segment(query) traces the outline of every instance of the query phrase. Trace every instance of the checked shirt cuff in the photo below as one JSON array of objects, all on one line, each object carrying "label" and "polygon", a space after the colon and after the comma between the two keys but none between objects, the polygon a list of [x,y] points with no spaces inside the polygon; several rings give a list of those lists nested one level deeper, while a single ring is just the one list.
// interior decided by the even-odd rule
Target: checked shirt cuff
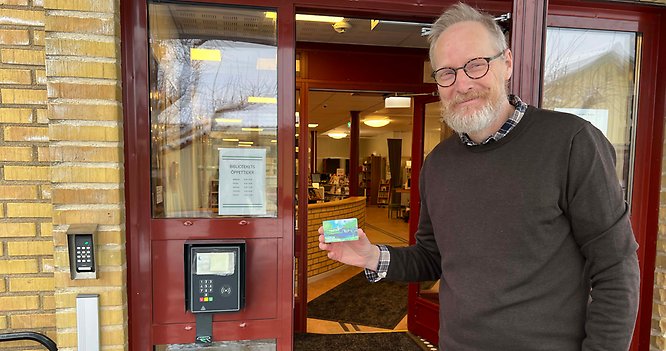
[{"label": "checked shirt cuff", "polygon": [[386,277],[390,261],[390,253],[388,249],[385,245],[377,245],[380,251],[380,253],[377,271],[375,271],[365,268],[365,274],[366,278],[371,282],[377,282]]}]

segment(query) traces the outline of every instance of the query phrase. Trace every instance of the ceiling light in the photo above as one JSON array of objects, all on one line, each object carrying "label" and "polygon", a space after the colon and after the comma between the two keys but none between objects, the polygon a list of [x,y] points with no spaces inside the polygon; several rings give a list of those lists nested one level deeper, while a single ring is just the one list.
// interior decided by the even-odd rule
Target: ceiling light
[{"label": "ceiling light", "polygon": [[273,104],[277,104],[277,98],[273,97],[262,97],[254,96],[250,96],[246,99],[248,103],[262,103]]},{"label": "ceiling light", "polygon": [[216,49],[190,48],[190,59],[193,61],[217,61],[217,62],[221,61],[221,51]]},{"label": "ceiling light", "polygon": [[381,119],[367,119],[362,122],[368,126],[377,128],[379,127],[383,127],[389,124],[390,122],[390,120],[385,118]]},{"label": "ceiling light", "polygon": [[314,128],[318,127],[319,124],[317,123],[309,123],[308,126],[310,128]]},{"label": "ceiling light", "polygon": [[254,142],[252,141],[240,141],[237,143],[242,144],[252,145]]},{"label": "ceiling light", "polygon": [[228,142],[237,142],[240,140],[236,138],[224,138],[221,140]]},{"label": "ceiling light", "polygon": [[385,108],[409,108],[411,105],[411,97],[405,96],[390,96],[385,99]]},{"label": "ceiling light", "polygon": [[303,14],[296,14],[296,20],[299,21],[321,22],[330,23],[335,23],[344,20],[344,17],[334,16],[313,15]]},{"label": "ceiling light", "polygon": [[330,132],[329,131],[328,136],[334,139],[341,139],[346,137],[347,135],[347,133],[343,132]]},{"label": "ceiling light", "polygon": [[263,130],[263,128],[253,128],[247,127],[245,128],[241,128],[242,131],[247,132],[262,132]]},{"label": "ceiling light", "polygon": [[215,122],[222,124],[223,123],[241,123],[242,119],[223,118],[215,118]]}]

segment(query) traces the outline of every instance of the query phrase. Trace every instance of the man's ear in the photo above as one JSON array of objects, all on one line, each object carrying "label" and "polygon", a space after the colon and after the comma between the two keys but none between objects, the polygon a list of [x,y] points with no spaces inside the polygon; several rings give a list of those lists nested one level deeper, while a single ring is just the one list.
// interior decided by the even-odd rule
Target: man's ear
[{"label": "man's ear", "polygon": [[511,78],[513,70],[513,60],[512,53],[510,49],[506,49],[504,56],[504,62],[506,66],[506,73],[505,80],[508,80],[507,81]]}]

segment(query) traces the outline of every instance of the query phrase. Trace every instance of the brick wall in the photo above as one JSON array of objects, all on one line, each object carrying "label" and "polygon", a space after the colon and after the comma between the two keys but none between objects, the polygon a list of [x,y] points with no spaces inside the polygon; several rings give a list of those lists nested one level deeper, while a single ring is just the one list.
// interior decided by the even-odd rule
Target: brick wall
[{"label": "brick wall", "polygon": [[[123,161],[121,99],[119,2],[111,0],[45,0],[45,31],[46,75],[48,95],[48,130],[53,212],[53,241],[55,245],[54,279],[55,301],[57,309],[56,327],[59,348],[75,348],[77,343],[76,324],[76,296],[81,293],[100,294],[100,341],[105,351],[127,350],[127,318],[126,279],[127,271],[124,234]],[[98,223],[97,249],[98,280],[70,280],[66,236],[69,225],[77,223]]]},{"label": "brick wall", "polygon": [[357,218],[359,227],[362,228],[365,226],[365,197],[354,197],[344,200],[325,203],[308,205],[308,219],[307,238],[308,242],[307,249],[308,253],[307,278],[311,277],[315,275],[323,273],[342,266],[343,264],[328,258],[325,251],[318,249],[318,229],[324,220],[350,218],[354,217]]},{"label": "brick wall", "polygon": [[[0,330],[7,331],[35,330],[55,338],[54,262],[51,217],[52,212],[48,149],[47,89],[46,85],[44,13],[43,2],[38,0],[0,0],[0,265]],[[0,343],[0,349],[13,349],[34,347],[35,343],[26,342]]]},{"label": "brick wall", "polygon": [[[119,2],[103,0],[0,0],[0,332],[32,330],[44,333],[55,339],[61,350],[76,350],[76,295],[83,293],[100,295],[101,344],[105,350],[127,350],[127,311],[125,235],[124,226],[122,119],[121,110]],[[71,281],[70,276],[65,234],[69,224],[96,223],[100,225],[97,239],[99,279]],[[27,349],[37,346],[34,342],[0,343],[0,349]]]}]

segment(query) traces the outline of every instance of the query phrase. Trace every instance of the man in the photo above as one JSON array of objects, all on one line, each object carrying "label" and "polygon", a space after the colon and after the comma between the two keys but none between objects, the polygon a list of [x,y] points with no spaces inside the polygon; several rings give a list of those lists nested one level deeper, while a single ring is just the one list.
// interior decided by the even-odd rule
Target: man
[{"label": "man", "polygon": [[415,245],[405,248],[372,245],[361,229],[359,241],[326,244],[321,234],[319,248],[329,251],[328,258],[364,268],[371,282],[383,279],[413,281],[440,279],[440,348],[448,351],[467,350],[628,350],[638,307],[639,273],[636,251],[637,247],[630,225],[628,213],[614,168],[615,152],[603,134],[589,123],[573,115],[539,109],[525,104],[516,96],[507,97],[506,84],[512,73],[512,53],[507,47],[503,33],[490,16],[458,3],[443,14],[432,27],[430,53],[441,102],[442,119],[459,134],[440,143],[425,160],[420,177],[421,208]]}]

